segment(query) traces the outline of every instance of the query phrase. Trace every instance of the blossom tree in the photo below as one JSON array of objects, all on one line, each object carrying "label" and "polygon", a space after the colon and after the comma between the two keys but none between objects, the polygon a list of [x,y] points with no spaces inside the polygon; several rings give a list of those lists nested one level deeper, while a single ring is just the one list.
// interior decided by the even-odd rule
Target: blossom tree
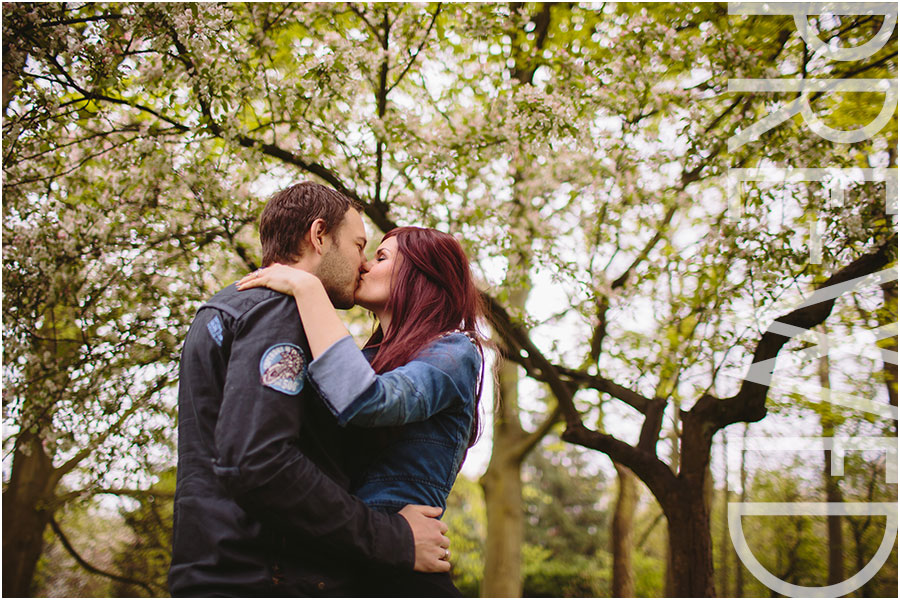
[{"label": "blossom tree", "polygon": [[[746,381],[725,395],[723,377],[778,354],[788,339],[776,331],[745,331],[733,314],[800,285],[828,285],[879,270],[894,261],[892,232],[880,183],[852,185],[853,210],[816,190],[801,204],[762,186],[746,195],[741,219],[730,219],[724,178],[729,167],[779,166],[803,158],[803,165],[886,166],[895,162],[895,129],[853,146],[822,142],[791,121],[732,152],[726,141],[771,109],[772,97],[728,94],[728,78],[797,77],[873,77],[896,71],[896,37],[863,65],[842,65],[806,53],[788,18],[735,18],[720,5],[666,7],[618,6],[303,4],[16,4],[4,5],[3,101],[4,112],[4,348],[4,594],[27,595],[45,528],[64,504],[100,493],[147,493],[149,474],[171,459],[172,399],[178,340],[201,300],[256,262],[253,228],[266,189],[299,178],[315,178],[361,202],[371,223],[383,232],[402,222],[436,226],[459,234],[480,271],[500,356],[550,391],[566,424],[564,439],[603,452],[646,484],[662,507],[670,527],[671,593],[689,596],[713,594],[709,504],[703,494],[713,433],[733,423],[763,419],[768,385]],[[836,39],[862,40],[879,26],[876,17],[818,19],[818,28]],[[798,231],[813,210],[827,226],[820,263],[810,263],[807,238]],[[780,319],[806,329],[828,318],[828,303]],[[852,101],[850,115],[871,120],[882,94]],[[832,109],[832,126],[845,117],[820,93],[813,106]],[[557,417],[552,404],[534,434],[544,435]],[[780,227],[770,227],[773,205],[783,207]],[[557,293],[523,300],[528,287]],[[622,432],[592,425],[622,423]]]}]

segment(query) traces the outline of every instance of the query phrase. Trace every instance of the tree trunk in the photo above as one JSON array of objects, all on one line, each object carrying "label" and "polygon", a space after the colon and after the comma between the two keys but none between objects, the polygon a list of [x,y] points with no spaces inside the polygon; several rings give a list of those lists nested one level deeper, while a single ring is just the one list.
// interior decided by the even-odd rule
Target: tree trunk
[{"label": "tree trunk", "polygon": [[3,494],[3,567],[2,596],[7,597],[31,597],[35,569],[43,548],[43,536],[52,516],[52,504],[55,481],[52,463],[42,447],[41,439],[37,435],[26,432],[20,435],[15,448],[9,484]]},{"label": "tree trunk", "polygon": [[[668,434],[671,445],[671,457],[669,463],[670,469],[677,474],[680,468],[681,452],[680,441],[681,437],[680,424],[680,402],[676,396],[672,399],[674,411],[673,412],[673,425],[672,429]],[[665,594],[669,597],[673,597],[677,595],[675,592],[675,584],[676,574],[674,570],[671,553],[671,543],[667,541],[666,552]],[[667,540],[671,537],[671,530],[667,528]]]},{"label": "tree trunk", "polygon": [[[838,515],[828,515],[826,519],[827,523],[828,549],[828,569],[827,584],[832,585],[844,581],[844,547],[842,527],[842,517]],[[827,503],[844,502],[838,480],[832,476],[831,459],[832,451],[827,449],[824,452],[824,471],[823,476]],[[820,417],[823,438],[833,438],[835,433],[835,424],[830,410],[830,406],[827,402],[822,405]],[[819,358],[819,367],[818,371],[820,385],[823,392],[830,389],[830,367],[827,353]]]},{"label": "tree trunk", "polygon": [[[519,366],[515,363],[498,356],[497,362],[495,391],[497,395],[494,417],[491,461],[480,481],[485,497],[487,524],[484,577],[481,587],[481,597],[521,597],[523,589],[521,562],[521,552],[524,541],[525,516],[523,507],[521,469],[530,448],[526,441],[529,435],[522,427],[520,419],[518,388],[520,377]],[[524,308],[530,289],[527,284],[521,284],[509,295],[509,306],[516,310]],[[509,276],[522,275],[527,282],[527,257],[519,255],[518,260],[511,260]]]},{"label": "tree trunk", "polygon": [[481,588],[481,597],[522,597],[521,551],[524,537],[524,514],[522,508],[522,488],[519,464],[508,463],[488,470],[480,481],[484,490],[487,513],[487,536],[484,577]]},{"label": "tree trunk", "polygon": [[666,540],[666,556],[665,569],[664,592],[664,597],[676,597],[676,589],[674,565],[672,561],[671,538],[671,530],[668,526],[668,516],[667,518],[667,526],[665,538]]},{"label": "tree trunk", "polygon": [[637,478],[630,470],[618,463],[614,463],[618,480],[618,493],[612,523],[613,572],[612,583],[612,597],[634,597],[635,592],[632,562],[633,544],[633,532],[634,516],[638,499]]},{"label": "tree trunk", "polygon": [[[874,549],[867,547],[865,536],[871,526],[877,522],[877,518],[873,519],[873,515],[848,517],[848,525],[854,544],[855,573],[860,573],[866,565]],[[873,464],[866,487],[867,491],[865,497],[866,502],[874,502],[876,494],[876,480],[885,478],[886,473],[878,466]],[[878,596],[878,591],[874,577],[868,579],[864,585],[858,590],[858,595],[865,598]],[[880,537],[875,542],[876,546],[882,542]]]},{"label": "tree trunk", "polygon": [[729,558],[731,554],[732,545],[729,533],[727,516],[729,500],[728,477],[729,473],[728,466],[728,447],[726,431],[722,430],[722,444],[723,464],[724,472],[722,490],[722,514],[719,535],[720,539],[719,544],[719,549],[720,555],[718,592],[722,597],[726,597],[730,596],[729,589],[730,585],[729,576]]},{"label": "tree trunk", "polygon": [[[866,564],[865,550],[862,537],[864,530],[860,527],[855,526],[851,521],[851,534],[854,540],[854,549],[855,572],[858,573],[862,571]],[[861,592],[862,597],[871,597],[871,595],[866,593],[865,586]]]},{"label": "tree trunk", "polygon": [[[890,281],[881,285],[884,302],[882,307],[876,313],[879,325],[883,326],[897,322],[897,308],[898,290],[897,281]],[[890,405],[898,407],[898,372],[897,365],[884,360],[883,365],[883,372]],[[892,335],[878,342],[878,346],[886,350],[896,353],[898,349],[897,335]],[[890,419],[890,435],[897,436],[897,421]]]},{"label": "tree trunk", "polygon": [[[480,480],[485,496],[487,519],[487,534],[484,577],[481,588],[481,597],[518,597],[522,595],[521,551],[524,540],[524,514],[522,498],[521,466],[529,450],[522,450],[521,445],[528,436],[521,425],[518,406],[518,391],[519,373],[517,364],[499,358],[497,384],[499,401],[495,413],[492,456],[487,470]],[[523,86],[531,82],[538,66],[527,53],[514,44],[512,55],[514,66],[510,68],[510,76]],[[542,47],[550,22],[550,6],[544,4],[533,18],[537,28],[535,50]],[[515,280],[515,275],[522,275],[527,282],[530,257],[527,252],[510,258],[508,281]],[[523,309],[531,286],[527,284],[512,287],[508,306],[513,309]],[[524,180],[524,174],[516,168],[512,173],[515,189]],[[514,204],[520,212],[525,204],[516,189],[514,193]],[[511,20],[511,33],[514,39],[520,24]]]},{"label": "tree trunk", "polygon": [[715,597],[714,574],[712,555],[712,542],[710,532],[710,512],[702,482],[698,481],[696,486],[684,480],[675,499],[664,506],[668,523],[668,543],[670,568],[672,575],[670,597]]},{"label": "tree trunk", "polygon": [[521,550],[524,539],[524,516],[522,496],[521,467],[523,457],[516,452],[517,447],[525,435],[519,423],[517,389],[519,377],[517,364],[502,360],[499,365],[497,385],[499,397],[499,405],[495,415],[493,431],[493,449],[490,463],[480,482],[484,491],[487,516],[487,536],[485,554],[485,569],[481,589],[481,597],[520,597],[522,593]]},{"label": "tree trunk", "polygon": [[[742,503],[746,502],[748,497],[747,491],[748,479],[746,456],[746,442],[749,429],[749,424],[744,422],[744,427],[742,439],[741,459],[740,468],[740,482],[741,490],[739,500]],[[744,567],[742,562],[738,556],[736,561],[735,588],[735,597],[744,597]]]},{"label": "tree trunk", "polygon": [[713,432],[707,422],[691,413],[685,413],[688,418],[682,418],[681,466],[676,485],[669,493],[658,499],[667,516],[668,532],[669,565],[672,575],[670,587],[671,595],[677,597],[711,597],[716,595],[715,588],[710,520],[711,506],[709,490],[711,448]]}]

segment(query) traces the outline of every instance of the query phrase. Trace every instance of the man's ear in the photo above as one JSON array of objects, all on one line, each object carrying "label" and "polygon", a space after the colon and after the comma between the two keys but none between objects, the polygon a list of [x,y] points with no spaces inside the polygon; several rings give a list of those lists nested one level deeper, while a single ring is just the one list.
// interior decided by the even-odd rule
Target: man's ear
[{"label": "man's ear", "polygon": [[306,238],[310,246],[315,253],[320,255],[324,253],[325,245],[325,240],[327,235],[326,230],[327,228],[324,219],[319,218],[313,221],[307,234]]}]

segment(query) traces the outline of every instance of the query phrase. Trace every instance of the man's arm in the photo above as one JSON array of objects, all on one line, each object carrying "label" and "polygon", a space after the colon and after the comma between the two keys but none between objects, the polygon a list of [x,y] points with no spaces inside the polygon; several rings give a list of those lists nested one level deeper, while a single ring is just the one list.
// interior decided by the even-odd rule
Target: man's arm
[{"label": "man's arm", "polygon": [[325,475],[296,445],[302,411],[300,407],[302,386],[309,385],[304,376],[307,357],[296,342],[302,338],[302,329],[290,296],[265,300],[236,320],[223,397],[215,432],[216,459],[214,470],[226,488],[246,510],[260,519],[284,523],[285,530],[311,537],[360,559],[399,566],[446,570],[429,558],[443,554],[443,523],[409,512],[402,515],[381,513],[370,509]]}]

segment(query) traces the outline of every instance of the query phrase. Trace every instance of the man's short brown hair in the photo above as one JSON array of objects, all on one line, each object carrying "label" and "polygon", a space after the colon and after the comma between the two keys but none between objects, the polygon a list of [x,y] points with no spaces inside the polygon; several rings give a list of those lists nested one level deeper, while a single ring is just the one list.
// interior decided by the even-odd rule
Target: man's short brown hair
[{"label": "man's short brown hair", "polygon": [[303,239],[316,219],[324,219],[326,233],[332,232],[340,225],[349,208],[354,208],[361,212],[362,206],[344,195],[326,186],[311,182],[302,182],[275,193],[268,201],[261,215],[259,232],[263,255],[262,263],[264,267],[277,262],[289,265],[299,260],[303,250]]}]

